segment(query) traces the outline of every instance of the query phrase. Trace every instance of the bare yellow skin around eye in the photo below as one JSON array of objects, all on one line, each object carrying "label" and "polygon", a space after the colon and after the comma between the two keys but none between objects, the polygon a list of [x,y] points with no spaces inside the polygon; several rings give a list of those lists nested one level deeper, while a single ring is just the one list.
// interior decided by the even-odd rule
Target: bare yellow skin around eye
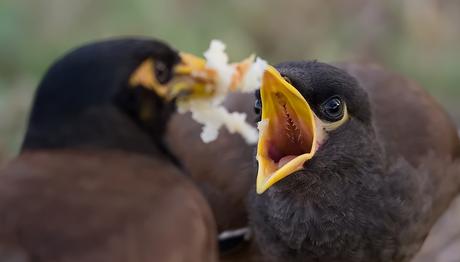
[{"label": "bare yellow skin around eye", "polygon": [[130,86],[134,87],[139,85],[153,90],[158,96],[162,97],[166,96],[168,92],[167,87],[160,84],[156,79],[154,72],[154,63],[153,59],[149,58],[142,63],[134,72],[131,76],[129,82]]},{"label": "bare yellow skin around eye", "polygon": [[348,110],[347,109],[346,104],[344,104],[344,113],[343,118],[335,122],[322,122],[321,125],[324,129],[326,132],[332,131],[343,125],[349,118]]}]

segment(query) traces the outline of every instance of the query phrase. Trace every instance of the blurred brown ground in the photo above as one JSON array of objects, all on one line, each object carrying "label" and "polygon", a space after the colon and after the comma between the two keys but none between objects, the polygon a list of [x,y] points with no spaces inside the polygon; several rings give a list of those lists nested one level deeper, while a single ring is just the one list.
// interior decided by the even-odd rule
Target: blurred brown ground
[{"label": "blurred brown ground", "polygon": [[[19,0],[1,0],[0,5],[0,165],[16,154],[21,141],[33,92],[40,78],[50,63],[64,52],[82,43],[101,38],[122,35],[142,35],[155,37],[165,40],[179,49],[200,54],[206,49],[212,38],[220,39],[228,44],[228,50],[234,60],[242,58],[254,51],[273,64],[284,60],[315,59],[322,61],[361,60],[376,62],[415,79],[440,101],[456,121],[460,123],[460,85],[460,0],[400,0],[378,1],[356,0],[307,1],[301,0],[282,1],[276,0],[234,0],[224,1],[202,0],[146,0],[126,1],[122,0],[78,1],[44,0],[27,1]],[[434,238],[427,243],[425,261],[460,261],[460,217],[460,199],[455,204],[450,218],[442,219],[437,230],[446,239]],[[444,248],[446,256],[451,256],[453,260],[438,260],[431,253]]]}]

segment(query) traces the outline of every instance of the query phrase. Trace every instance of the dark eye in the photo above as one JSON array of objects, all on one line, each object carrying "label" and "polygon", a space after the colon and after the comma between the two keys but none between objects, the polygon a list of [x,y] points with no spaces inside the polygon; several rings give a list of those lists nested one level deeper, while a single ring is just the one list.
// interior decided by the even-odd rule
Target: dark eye
[{"label": "dark eye", "polygon": [[262,105],[261,100],[260,90],[257,90],[255,93],[255,99],[254,108],[254,112],[257,114],[255,115],[260,115],[262,109]]},{"label": "dark eye", "polygon": [[170,80],[170,73],[166,66],[163,62],[159,61],[156,61],[155,64],[155,76],[157,80],[160,84],[164,84]]},{"label": "dark eye", "polygon": [[255,113],[258,115],[261,113],[262,105],[260,99],[256,99],[255,101],[254,108]]},{"label": "dark eye", "polygon": [[341,98],[337,96],[333,96],[325,101],[321,106],[321,111],[323,114],[327,121],[334,122],[339,120],[342,119],[344,112],[344,104]]}]

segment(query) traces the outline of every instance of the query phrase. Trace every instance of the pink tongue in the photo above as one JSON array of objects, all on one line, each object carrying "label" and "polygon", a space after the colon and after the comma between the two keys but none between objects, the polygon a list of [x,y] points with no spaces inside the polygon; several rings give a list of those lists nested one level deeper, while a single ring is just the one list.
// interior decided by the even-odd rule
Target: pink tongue
[{"label": "pink tongue", "polygon": [[283,157],[279,160],[278,165],[278,169],[285,165],[285,164],[289,162],[298,156],[294,155],[288,155]]}]

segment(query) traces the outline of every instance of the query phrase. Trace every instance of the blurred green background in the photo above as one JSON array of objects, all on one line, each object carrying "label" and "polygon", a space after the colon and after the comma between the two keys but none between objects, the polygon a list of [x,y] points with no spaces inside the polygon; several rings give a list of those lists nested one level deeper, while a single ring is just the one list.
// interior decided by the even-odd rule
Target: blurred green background
[{"label": "blurred green background", "polygon": [[76,1],[54,0],[0,0],[0,163],[16,153],[21,141],[33,92],[41,76],[52,61],[73,47],[92,40],[121,35],[145,35],[159,38],[182,50],[200,54],[207,48],[210,40],[216,38],[226,42],[232,60],[240,59],[254,51],[272,63],[294,59],[317,59],[323,61],[357,60],[374,61],[414,78],[442,102],[456,120],[460,120],[460,107],[456,102],[460,95],[460,88],[456,86],[460,81],[460,0],[387,0],[383,1],[351,0],[308,1],[302,0],[283,1],[279,0],[231,0],[227,1],[205,0],[143,0],[135,1],[113,0],[82,0]]}]

